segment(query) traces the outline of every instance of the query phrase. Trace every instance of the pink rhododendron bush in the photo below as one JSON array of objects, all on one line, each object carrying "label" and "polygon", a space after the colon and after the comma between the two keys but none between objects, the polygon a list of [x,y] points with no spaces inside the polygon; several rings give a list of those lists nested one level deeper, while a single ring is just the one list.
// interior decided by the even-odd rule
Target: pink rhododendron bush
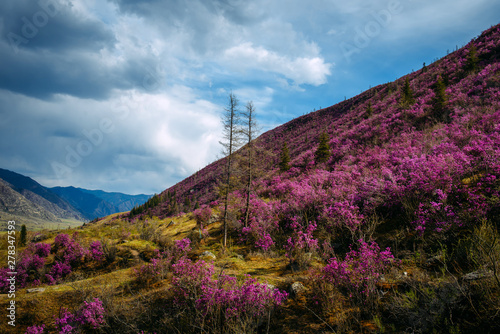
[{"label": "pink rhododendron bush", "polygon": [[173,302],[180,322],[188,321],[194,328],[212,333],[219,332],[227,333],[254,332],[257,328],[276,307],[281,305],[287,299],[287,293],[274,288],[266,284],[262,284],[247,276],[242,279],[216,272],[214,266],[206,264],[203,260],[195,262],[183,257],[173,267]]},{"label": "pink rhododendron bush", "polygon": [[[91,302],[84,301],[82,305],[73,313],[64,308],[61,309],[60,314],[55,320],[55,326],[60,334],[72,334],[92,332],[96,332],[106,325],[105,316],[106,312],[103,307],[102,301],[95,297]],[[49,333],[45,324],[39,326],[36,325],[28,327],[25,334],[38,334]]]},{"label": "pink rhododendron bush", "polygon": [[[37,286],[41,284],[46,284],[53,285],[61,282],[77,268],[83,265],[91,263],[98,264],[104,262],[101,243],[97,241],[92,242],[88,248],[81,245],[78,239],[78,234],[76,233],[71,237],[66,234],[58,234],[55,238],[54,243],[51,245],[47,243],[31,243],[23,250],[19,254],[17,261],[16,272],[16,285],[20,288]],[[0,271],[0,291],[4,292],[8,292],[8,283],[7,279],[11,271],[3,267]]]}]

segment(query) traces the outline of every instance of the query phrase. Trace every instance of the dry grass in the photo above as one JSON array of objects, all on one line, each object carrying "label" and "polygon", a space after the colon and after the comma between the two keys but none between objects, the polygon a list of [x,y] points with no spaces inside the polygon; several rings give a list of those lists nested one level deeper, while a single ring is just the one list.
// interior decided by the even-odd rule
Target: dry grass
[{"label": "dry grass", "polygon": [[[163,220],[153,219],[147,224],[155,231],[151,240],[140,239],[141,222],[127,225],[117,214],[77,230],[86,245],[92,240],[106,240],[117,249],[116,259],[111,263],[97,267],[86,265],[72,273],[64,284],[53,286],[42,286],[46,291],[29,293],[26,288],[16,292],[17,318],[17,332],[22,333],[28,325],[45,323],[51,332],[55,331],[54,320],[63,307],[73,311],[85,300],[97,298],[103,301],[107,314],[108,326],[103,329],[109,333],[137,333],[143,330],[162,333],[171,319],[166,318],[169,302],[170,274],[165,279],[149,284],[139,281],[133,272],[161,246],[159,240],[168,244],[184,238],[190,238],[194,249],[188,255],[196,260],[203,251],[210,251],[218,257],[210,262],[221,272],[238,277],[248,274],[260,282],[270,284],[287,291],[293,282],[300,282],[306,287],[306,291],[289,299],[282,308],[273,313],[269,333],[374,333],[395,328],[392,324],[382,323],[380,309],[371,316],[366,316],[362,305],[356,305],[334,287],[323,286],[319,291],[319,285],[313,281],[308,270],[294,271],[290,268],[288,259],[280,253],[265,254],[254,251],[253,246],[236,243],[237,235],[230,235],[227,250],[222,249],[222,225],[219,221],[206,226],[209,235],[200,240],[198,227],[195,221],[188,215]],[[447,291],[448,287],[454,287],[450,277],[439,274],[430,275],[424,265],[425,260],[412,253],[408,255],[396,271],[387,275],[385,281],[376,287],[385,293],[379,303],[393,314],[411,314],[408,304],[409,293],[424,286],[430,297],[436,291]],[[458,297],[469,298],[472,304],[474,286],[467,291],[454,290]],[[492,280],[490,290],[491,302],[487,305],[493,305],[497,300],[498,289]],[[6,295],[0,295],[0,307],[5,309],[9,301]],[[314,268],[320,268],[325,264],[314,257],[310,265]],[[4,320],[0,325],[0,333],[12,332]],[[48,238],[44,242],[53,243],[55,233],[46,233]],[[323,296],[322,303],[314,304],[318,293]],[[425,310],[427,300],[421,299],[419,306]],[[75,230],[65,230],[64,233],[72,234]],[[122,229],[126,229],[127,235],[123,236]],[[394,308],[387,306],[388,300]],[[53,260],[51,254],[48,263]],[[393,309],[399,305],[400,309]]]},{"label": "dry grass", "polygon": [[[77,270],[68,277],[71,281],[54,286],[41,286],[46,291],[28,293],[26,288],[16,292],[17,318],[16,330],[21,333],[29,325],[45,323],[50,331],[54,330],[54,316],[58,315],[63,307],[73,311],[85,300],[100,298],[104,303],[108,311],[108,320],[128,332],[140,331],[136,324],[147,321],[137,315],[138,310],[146,314],[146,318],[154,318],[147,305],[157,303],[168,292],[169,280],[164,280],[147,287],[143,286],[136,278],[133,271],[143,263],[138,257],[159,247],[152,241],[139,239],[140,223],[129,225],[119,218],[121,214],[114,214],[99,221],[74,230],[64,230],[70,235],[75,231],[79,233],[83,242],[88,244],[92,240],[106,240],[117,247],[117,260],[103,268],[86,267]],[[226,274],[237,276],[249,275],[261,282],[271,284],[281,288],[287,288],[290,283],[300,277],[300,273],[293,273],[286,270],[288,261],[285,257],[271,256],[253,252],[250,246],[237,244],[230,240],[228,249],[223,253],[221,244],[222,236],[222,223],[216,222],[204,227],[209,235],[199,240],[199,228],[189,214],[161,220],[154,219],[149,222],[154,228],[155,241],[162,237],[172,241],[187,238],[194,240],[195,247],[189,256],[194,259],[207,250],[215,254],[218,258],[212,263]],[[128,268],[118,266],[119,256],[127,253],[136,259],[136,264]],[[10,300],[4,295],[0,295],[0,307],[5,308]],[[11,330],[4,321],[0,323],[0,332],[7,333]],[[46,232],[48,238],[42,242],[53,243],[56,233]],[[122,234],[122,228],[131,233],[124,238]],[[297,307],[292,305],[287,308]]]}]

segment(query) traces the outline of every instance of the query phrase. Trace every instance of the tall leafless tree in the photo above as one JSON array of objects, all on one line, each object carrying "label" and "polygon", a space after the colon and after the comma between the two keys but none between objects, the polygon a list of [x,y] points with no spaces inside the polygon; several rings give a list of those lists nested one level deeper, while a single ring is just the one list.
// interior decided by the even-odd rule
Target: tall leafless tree
[{"label": "tall leafless tree", "polygon": [[226,248],[227,244],[227,234],[228,212],[229,194],[232,187],[231,181],[233,170],[232,170],[234,152],[241,146],[241,139],[242,135],[240,123],[241,117],[241,113],[238,107],[239,101],[233,93],[229,93],[228,103],[221,118],[223,126],[223,140],[219,142],[223,147],[223,153],[226,157],[226,162],[224,190],[224,213],[223,224],[224,232],[223,247]]},{"label": "tall leafless tree", "polygon": [[255,114],[255,108],[252,101],[247,103],[245,111],[242,113],[243,121],[243,126],[242,130],[244,138],[247,142],[246,148],[247,154],[246,168],[247,166],[246,175],[246,198],[245,221],[245,227],[249,226],[248,225],[250,210],[250,204],[251,184],[253,179],[254,173],[254,157],[255,151],[254,140],[257,135],[259,130],[257,126]]}]

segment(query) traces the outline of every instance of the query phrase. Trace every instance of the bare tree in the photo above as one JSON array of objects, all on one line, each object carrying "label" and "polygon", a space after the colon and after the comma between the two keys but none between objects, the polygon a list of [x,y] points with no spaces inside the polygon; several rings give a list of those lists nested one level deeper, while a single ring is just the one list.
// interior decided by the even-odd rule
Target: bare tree
[{"label": "bare tree", "polygon": [[225,183],[223,184],[224,188],[224,194],[225,198],[224,203],[224,213],[223,224],[224,232],[223,247],[226,248],[227,242],[227,233],[228,211],[229,194],[232,187],[231,181],[232,173],[233,156],[235,151],[240,147],[242,134],[240,125],[241,115],[238,106],[239,101],[233,93],[229,93],[228,103],[221,118],[223,126],[223,140],[219,142],[223,147],[223,153],[226,157]]},{"label": "bare tree", "polygon": [[247,161],[246,168],[247,166],[246,177],[246,198],[245,221],[245,227],[249,226],[248,225],[250,210],[250,204],[251,184],[253,179],[254,173],[254,160],[255,148],[253,140],[255,139],[257,135],[259,130],[257,126],[255,115],[255,108],[252,101],[247,103],[245,111],[242,114],[243,118],[244,126],[242,130],[244,137],[247,141],[246,149],[247,153]]}]

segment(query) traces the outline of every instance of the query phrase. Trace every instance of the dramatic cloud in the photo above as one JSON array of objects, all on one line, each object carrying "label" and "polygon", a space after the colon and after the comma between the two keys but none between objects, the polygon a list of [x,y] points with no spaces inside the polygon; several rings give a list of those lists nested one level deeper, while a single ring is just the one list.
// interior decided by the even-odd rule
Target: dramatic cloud
[{"label": "dramatic cloud", "polygon": [[[2,136],[10,140],[0,142],[0,165],[29,172],[46,185],[53,186],[60,184],[87,184],[94,187],[102,186],[126,191],[130,189],[150,193],[174,183],[206,165],[220,151],[218,142],[221,129],[217,107],[210,102],[197,99],[188,88],[178,87],[167,93],[157,94],[148,94],[135,91],[126,91],[105,101],[88,101],[68,96],[58,96],[50,101],[43,101],[0,90],[0,103],[8,111],[0,114],[5,123],[18,125],[15,127],[3,127]],[[145,172],[156,173],[154,178],[139,180]]]},{"label": "dramatic cloud", "polygon": [[245,43],[238,46],[226,50],[224,57],[237,70],[253,70],[257,69],[262,71],[279,73],[299,84],[309,84],[317,86],[327,82],[327,76],[331,74],[330,70],[331,64],[325,64],[324,60],[318,57],[310,58],[302,58],[288,59],[288,58],[269,51],[261,47],[253,47],[251,43]]}]

